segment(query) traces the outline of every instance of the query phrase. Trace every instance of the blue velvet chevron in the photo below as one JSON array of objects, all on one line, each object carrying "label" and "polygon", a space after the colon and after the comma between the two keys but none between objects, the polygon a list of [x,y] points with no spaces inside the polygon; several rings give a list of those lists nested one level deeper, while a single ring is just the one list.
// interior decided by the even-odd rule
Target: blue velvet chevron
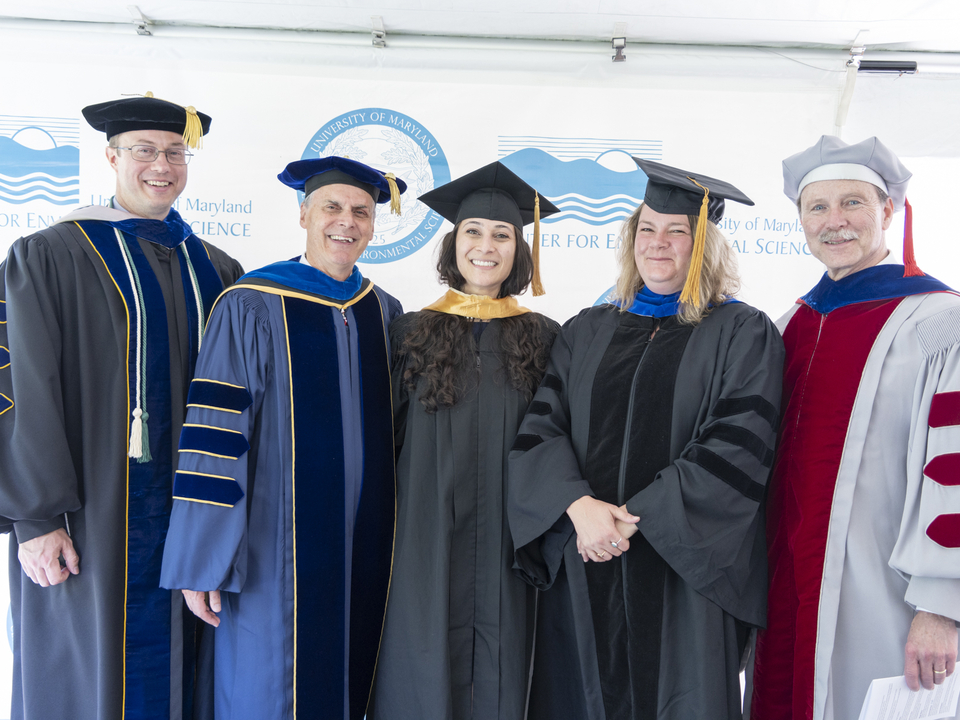
[{"label": "blue velvet chevron", "polygon": [[187,407],[196,406],[222,410],[235,413],[240,413],[252,404],[252,397],[246,388],[240,387],[206,379],[196,378],[191,382],[187,400]]},{"label": "blue velvet chevron", "polygon": [[233,507],[244,495],[237,482],[231,478],[221,476],[177,470],[174,480],[173,495],[174,499],[209,503],[224,506]]},{"label": "blue velvet chevron", "polygon": [[244,435],[236,431],[212,427],[192,425],[184,425],[180,436],[179,451],[184,452],[197,452],[223,458],[236,460],[249,450],[250,446]]}]

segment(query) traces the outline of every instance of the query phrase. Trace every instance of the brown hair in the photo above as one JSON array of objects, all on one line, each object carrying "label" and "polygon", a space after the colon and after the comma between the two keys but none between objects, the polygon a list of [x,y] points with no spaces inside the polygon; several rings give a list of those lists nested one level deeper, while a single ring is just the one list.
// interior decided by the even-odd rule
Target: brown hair
[{"label": "brown hair", "polygon": [[[406,358],[402,381],[409,392],[414,392],[420,379],[420,401],[428,413],[455,406],[479,381],[478,349],[471,320],[461,316],[427,310],[420,313],[412,330],[405,339],[399,353]],[[500,320],[500,356],[503,364],[495,379],[499,383],[505,381],[528,400],[532,397],[544,374],[551,344],[544,340],[547,320],[536,314],[528,313]]]}]

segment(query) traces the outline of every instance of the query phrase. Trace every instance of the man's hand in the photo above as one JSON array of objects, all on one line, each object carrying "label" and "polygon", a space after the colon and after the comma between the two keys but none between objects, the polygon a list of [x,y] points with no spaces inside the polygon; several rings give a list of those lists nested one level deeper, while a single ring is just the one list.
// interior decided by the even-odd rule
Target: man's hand
[{"label": "man's hand", "polygon": [[221,611],[221,606],[220,591],[216,590],[207,592],[199,591],[195,591],[183,589],[182,592],[189,608],[198,618],[215,627],[219,627],[220,621],[218,617],[215,613]]},{"label": "man's hand", "polygon": [[[79,557],[70,538],[65,530],[61,528],[19,544],[18,557],[23,570],[31,580],[42,587],[46,587],[62,583],[72,574],[79,575]],[[60,559],[62,555],[65,565],[61,568]]]},{"label": "man's hand", "polygon": [[958,632],[954,620],[946,617],[922,611],[918,611],[913,619],[905,648],[905,658],[904,673],[907,683],[911,690],[917,691],[922,686],[928,690],[940,684],[954,672],[957,655]]},{"label": "man's hand", "polygon": [[603,502],[589,496],[583,496],[569,506],[566,512],[573,522],[577,535],[577,548],[586,563],[589,560],[604,562],[618,556],[629,549],[629,542],[617,528],[616,521],[627,523],[638,523],[640,518],[633,516],[623,508]]}]

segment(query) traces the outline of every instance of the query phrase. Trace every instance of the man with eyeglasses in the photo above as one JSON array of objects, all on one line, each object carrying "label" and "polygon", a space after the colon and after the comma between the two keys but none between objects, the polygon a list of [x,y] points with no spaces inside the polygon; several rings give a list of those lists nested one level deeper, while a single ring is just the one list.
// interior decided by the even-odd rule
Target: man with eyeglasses
[{"label": "man with eyeglasses", "polygon": [[186,185],[190,151],[210,129],[209,116],[148,95],[84,107],[84,118],[110,140],[105,155],[118,180],[110,207],[94,206],[78,209],[43,231],[15,241],[0,271],[0,515],[11,535],[10,578],[14,655],[12,718],[95,720],[127,718],[167,720],[193,717],[198,629],[180,594],[159,589],[160,565],[172,501],[172,478],[188,390],[207,315],[219,294],[243,273],[237,261],[196,237],[172,206]]}]

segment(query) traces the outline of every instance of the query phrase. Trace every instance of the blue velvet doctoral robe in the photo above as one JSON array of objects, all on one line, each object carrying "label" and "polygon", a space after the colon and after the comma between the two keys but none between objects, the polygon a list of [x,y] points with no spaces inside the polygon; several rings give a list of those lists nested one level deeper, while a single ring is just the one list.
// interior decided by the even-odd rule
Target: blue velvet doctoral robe
[{"label": "blue velvet doctoral robe", "polygon": [[387,327],[402,310],[398,302],[355,273],[341,284],[302,262],[280,262],[247,275],[221,297],[212,313],[189,396],[161,581],[164,587],[222,591],[221,623],[216,632],[215,699],[217,718],[325,717],[358,720],[365,714],[378,649],[391,562],[395,516],[395,484]]},{"label": "blue velvet doctoral robe", "polygon": [[[160,563],[169,517],[176,445],[203,324],[217,296],[243,273],[237,261],[195,236],[174,209],[164,221],[139,218],[113,208],[94,206],[78,209],[48,228],[15,241],[0,268],[0,517],[0,531],[10,530],[9,571],[13,665],[11,705],[0,709],[1,718],[96,720],[177,720],[206,716],[199,687],[197,714],[193,714],[197,624],[179,595],[159,589]],[[18,558],[19,544],[62,528],[69,533],[80,560],[80,573],[53,587],[39,587],[22,571]],[[149,432],[141,433],[140,458],[129,457],[132,420],[138,408]]]}]

